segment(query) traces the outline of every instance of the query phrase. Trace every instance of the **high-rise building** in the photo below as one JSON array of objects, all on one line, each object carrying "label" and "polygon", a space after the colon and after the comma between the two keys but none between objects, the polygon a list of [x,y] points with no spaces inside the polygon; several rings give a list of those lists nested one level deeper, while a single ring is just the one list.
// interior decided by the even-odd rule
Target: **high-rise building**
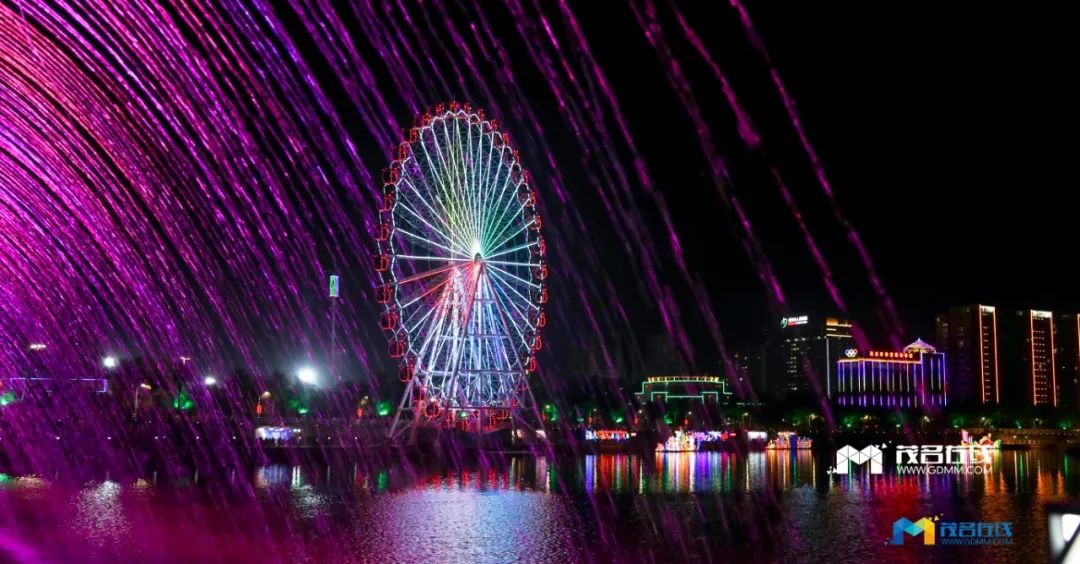
[{"label": "high-rise building", "polygon": [[[732,387],[737,397],[743,399],[763,395],[767,390],[766,348],[763,344],[758,346],[739,348],[732,351],[731,360],[733,367],[733,378]],[[753,394],[747,393],[747,389],[752,390]]]},{"label": "high-rise building", "polygon": [[994,306],[975,305],[953,307],[935,317],[935,331],[937,340],[947,354],[951,399],[956,402],[972,402],[982,404],[1001,404],[1001,375],[999,369],[999,344],[997,310]]},{"label": "high-rise building", "polygon": [[1056,334],[1055,339],[1056,348],[1055,355],[1057,370],[1057,382],[1059,407],[1074,409],[1080,408],[1080,314],[1073,314],[1063,314],[1058,316],[1055,325]]},{"label": "high-rise building", "polygon": [[1038,406],[1057,406],[1058,402],[1055,353],[1055,331],[1052,311],[1024,310],[1017,313],[1021,323],[1020,328],[1023,333],[1027,346],[1022,349],[1020,357],[1024,360],[1021,383],[1022,381],[1027,405]]},{"label": "high-rise building", "polygon": [[837,382],[834,396],[837,405],[865,407],[943,407],[948,401],[948,384],[946,356],[919,338],[900,352],[886,351],[870,351],[863,355],[851,348],[836,364]]},{"label": "high-rise building", "polygon": [[850,322],[833,317],[814,319],[807,315],[782,317],[777,331],[770,340],[766,361],[767,381],[772,392],[782,397],[797,395],[808,395],[821,394],[831,397],[835,383],[835,362],[849,349],[853,348],[852,327]]},{"label": "high-rise building", "polygon": [[827,397],[833,397],[836,379],[833,373],[836,360],[847,355],[847,351],[854,349],[854,341],[852,333],[852,325],[850,321],[840,320],[834,317],[830,317],[825,320],[824,335],[824,342],[826,355],[826,391]]},{"label": "high-rise building", "polygon": [[1056,407],[1058,403],[1058,384],[1057,379],[1055,326],[1052,311],[1025,309],[1003,315],[1001,319],[1002,351],[1002,396],[1010,398],[1005,403],[1016,405]]}]

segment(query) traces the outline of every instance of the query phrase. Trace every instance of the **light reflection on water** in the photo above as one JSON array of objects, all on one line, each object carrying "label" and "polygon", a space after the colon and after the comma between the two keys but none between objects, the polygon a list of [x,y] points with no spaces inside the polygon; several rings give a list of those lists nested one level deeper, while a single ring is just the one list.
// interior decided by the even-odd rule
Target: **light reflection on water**
[{"label": "light reflection on water", "polygon": [[[450,467],[431,462],[327,468],[268,466],[254,470],[251,482],[205,483],[100,482],[77,485],[30,476],[0,481],[0,560],[93,561],[402,561],[555,562],[583,560],[665,561],[683,559],[810,560],[833,559],[1009,561],[1045,559],[1044,504],[1076,497],[1080,476],[1071,460],[1053,453],[1004,452],[995,457],[989,475],[872,476],[862,469],[844,477],[826,474],[830,461],[809,452],[771,452],[739,456],[726,453],[608,454],[549,460],[524,457],[499,458],[491,464]],[[893,520],[939,514],[946,520],[1013,521],[1016,545],[1009,547],[895,547],[883,545]]]}]

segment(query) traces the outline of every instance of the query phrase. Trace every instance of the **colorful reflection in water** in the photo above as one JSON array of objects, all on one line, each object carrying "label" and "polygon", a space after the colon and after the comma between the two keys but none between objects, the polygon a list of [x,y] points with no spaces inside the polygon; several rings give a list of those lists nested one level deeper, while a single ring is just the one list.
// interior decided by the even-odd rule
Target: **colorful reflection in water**
[{"label": "colorful reflection in water", "polygon": [[[1073,460],[1051,453],[1003,452],[994,458],[989,475],[873,476],[864,471],[836,477],[825,472],[831,461],[808,451],[771,451],[742,455],[720,452],[591,455],[577,458],[506,457],[457,467],[419,461],[339,468],[263,467],[253,471],[252,480],[114,481],[74,484],[34,477],[3,477],[0,486],[0,561],[254,561],[277,555],[282,561],[526,561],[720,559],[736,552],[749,560],[861,559],[914,560],[1008,561],[1024,556],[1041,560],[1045,554],[1044,504],[1074,497],[1080,489],[1080,475]],[[933,547],[886,547],[883,541],[893,520],[934,514],[957,520],[1013,521],[1016,545],[1009,547]]]}]

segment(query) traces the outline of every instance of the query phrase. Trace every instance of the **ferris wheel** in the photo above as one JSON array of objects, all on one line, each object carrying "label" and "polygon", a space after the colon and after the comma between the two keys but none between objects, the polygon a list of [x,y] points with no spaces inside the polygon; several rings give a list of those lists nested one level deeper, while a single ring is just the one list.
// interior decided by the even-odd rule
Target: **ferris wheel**
[{"label": "ferris wheel", "polygon": [[494,425],[528,404],[535,408],[526,376],[536,368],[535,352],[541,348],[540,329],[547,323],[543,307],[547,300],[545,248],[535,194],[518,152],[511,147],[509,137],[481,110],[451,101],[419,116],[404,141],[394,149],[394,159],[384,174],[375,266],[382,280],[375,297],[382,306],[381,326],[389,335],[389,356],[400,359],[399,377],[407,385],[390,433],[395,434],[402,412],[412,412],[414,422],[441,422],[447,426],[472,418],[481,426]]}]

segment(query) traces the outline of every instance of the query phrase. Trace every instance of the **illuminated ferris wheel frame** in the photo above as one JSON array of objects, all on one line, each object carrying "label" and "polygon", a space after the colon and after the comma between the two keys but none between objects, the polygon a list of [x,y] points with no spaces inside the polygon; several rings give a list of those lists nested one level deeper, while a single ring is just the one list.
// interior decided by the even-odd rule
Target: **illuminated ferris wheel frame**
[{"label": "illuminated ferris wheel frame", "polygon": [[458,427],[468,430],[486,430],[526,423],[520,413],[531,410],[538,424],[541,420],[527,377],[536,369],[536,353],[542,346],[540,331],[546,324],[547,278],[546,248],[531,180],[509,138],[482,110],[451,101],[417,117],[405,140],[393,149],[394,160],[384,173],[374,262],[382,283],[376,288],[376,301],[383,306],[380,323],[389,336],[389,355],[400,360],[399,378],[407,385],[389,432],[393,438],[408,428],[410,415],[414,432],[419,426]]}]

